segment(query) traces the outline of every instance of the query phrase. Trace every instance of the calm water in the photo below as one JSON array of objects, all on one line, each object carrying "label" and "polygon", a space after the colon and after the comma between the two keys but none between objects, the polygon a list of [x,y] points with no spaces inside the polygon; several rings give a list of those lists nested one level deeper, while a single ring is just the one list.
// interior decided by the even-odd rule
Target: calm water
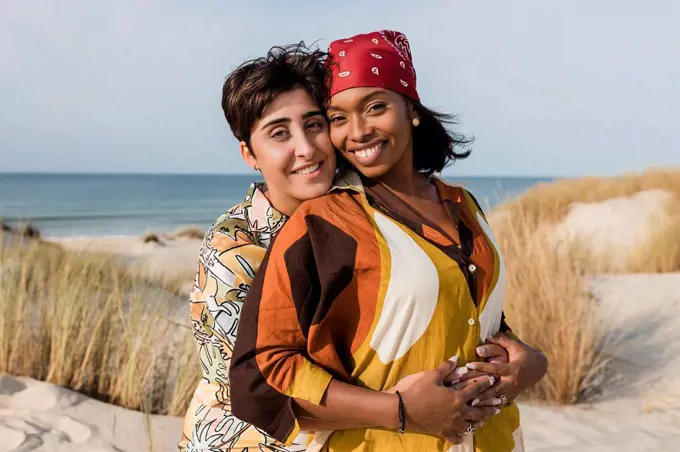
[{"label": "calm water", "polygon": [[[250,183],[258,179],[257,175],[128,175],[0,174],[0,217],[13,226],[30,219],[46,236],[113,235],[136,235],[148,230],[160,232],[173,230],[181,225],[196,225],[205,229],[225,210],[242,200]],[[459,177],[456,181],[468,183],[467,187],[471,190],[484,206],[492,206],[505,199],[517,195],[535,184],[550,179],[524,178]]]}]

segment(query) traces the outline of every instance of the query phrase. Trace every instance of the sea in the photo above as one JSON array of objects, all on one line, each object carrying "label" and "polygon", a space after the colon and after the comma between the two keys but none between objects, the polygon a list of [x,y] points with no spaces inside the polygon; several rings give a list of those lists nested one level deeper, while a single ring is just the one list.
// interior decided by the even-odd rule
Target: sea
[{"label": "sea", "polygon": [[[259,179],[257,175],[97,174],[38,174],[0,173],[0,219],[14,227],[26,222],[36,225],[44,237],[140,235],[148,231],[170,232],[184,226],[195,226],[206,230],[221,213],[241,201],[251,183]],[[465,183],[486,209],[492,208],[500,202],[519,195],[534,185],[553,180],[548,178],[514,177],[444,177],[448,180]]]}]

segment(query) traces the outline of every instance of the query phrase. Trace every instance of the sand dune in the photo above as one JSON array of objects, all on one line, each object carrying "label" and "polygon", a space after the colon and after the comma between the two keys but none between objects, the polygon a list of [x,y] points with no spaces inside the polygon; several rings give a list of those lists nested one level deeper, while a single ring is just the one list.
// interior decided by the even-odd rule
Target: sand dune
[{"label": "sand dune", "polygon": [[[590,279],[589,287],[599,308],[600,323],[611,331],[608,350],[613,360],[603,392],[595,397],[590,404],[565,407],[550,407],[521,404],[526,450],[539,452],[566,451],[677,451],[680,443],[680,273],[599,275]],[[181,419],[167,416],[150,416],[103,403],[59,387],[29,378],[0,377],[0,451],[150,451],[146,420],[150,420],[154,451],[173,451],[180,431]],[[616,247],[620,243],[643,239],[668,198],[667,193],[657,190],[595,204],[576,204],[552,233],[564,240],[584,240],[598,246]],[[60,239],[58,243],[68,249],[111,252],[125,257],[153,272],[170,272],[190,282],[194,272],[200,239],[170,240],[165,245],[145,244],[137,237]]]},{"label": "sand dune", "polygon": [[[680,438],[680,274],[600,276],[592,281],[591,288],[600,299],[602,320],[620,326],[621,341],[610,351],[616,355],[608,391],[600,396],[598,401],[585,405],[553,408],[521,404],[527,451],[676,451]],[[71,391],[31,379],[0,376],[0,435],[3,451],[149,451],[144,414],[96,401]],[[182,419],[167,416],[150,416],[154,445],[157,451],[173,451]]]},{"label": "sand dune", "polygon": [[597,254],[610,253],[616,258],[624,258],[647,239],[654,225],[667,217],[667,204],[673,197],[671,192],[657,189],[638,192],[634,195],[612,198],[603,202],[593,203],[573,203],[568,214],[553,232],[559,241],[567,243],[577,240],[587,244],[590,251]]},{"label": "sand dune", "polygon": [[[49,452],[70,451],[97,452],[148,451],[148,436],[146,430],[145,416],[141,413],[100,402],[61,387],[27,378],[0,376],[0,451],[42,451]],[[150,416],[152,436],[155,450],[162,451],[174,450],[181,424],[181,419],[162,416]]]}]

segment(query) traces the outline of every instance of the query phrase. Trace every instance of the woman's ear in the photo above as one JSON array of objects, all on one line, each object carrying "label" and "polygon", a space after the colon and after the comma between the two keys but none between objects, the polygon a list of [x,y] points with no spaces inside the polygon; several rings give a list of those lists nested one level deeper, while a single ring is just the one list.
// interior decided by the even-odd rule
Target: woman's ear
[{"label": "woman's ear", "polygon": [[409,101],[410,102],[407,102],[408,107],[408,111],[409,117],[411,120],[418,118],[419,120],[419,115],[413,103]]},{"label": "woman's ear", "polygon": [[248,147],[247,143],[244,141],[240,141],[239,146],[240,144],[240,151],[242,159],[246,162],[247,165],[259,172],[259,170],[255,156]]}]

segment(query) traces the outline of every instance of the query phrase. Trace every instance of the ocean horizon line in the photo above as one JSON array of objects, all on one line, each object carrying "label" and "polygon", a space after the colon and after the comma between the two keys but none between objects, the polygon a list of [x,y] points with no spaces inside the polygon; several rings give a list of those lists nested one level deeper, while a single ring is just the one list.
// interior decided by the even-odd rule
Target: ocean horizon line
[{"label": "ocean horizon line", "polygon": [[[41,171],[0,171],[0,176],[171,176],[194,177],[207,176],[214,177],[218,176],[223,177],[245,176],[252,177],[257,177],[257,173],[208,173],[190,172],[186,173],[176,172],[99,172],[96,171],[92,172],[68,171],[64,172],[56,171],[45,172]],[[525,175],[511,175],[494,174],[490,175],[472,174],[441,174],[445,178],[457,177],[482,179],[480,178],[501,179],[556,179],[586,177],[590,177],[589,175],[577,176],[536,175],[529,174]]]}]

